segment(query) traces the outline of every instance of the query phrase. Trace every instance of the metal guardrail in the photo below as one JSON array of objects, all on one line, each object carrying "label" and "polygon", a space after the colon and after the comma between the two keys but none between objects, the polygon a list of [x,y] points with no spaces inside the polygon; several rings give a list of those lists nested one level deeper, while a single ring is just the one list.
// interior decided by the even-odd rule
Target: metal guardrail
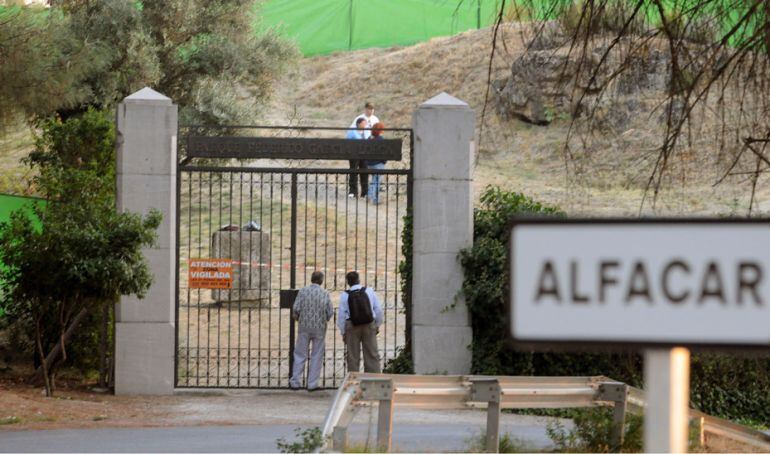
[{"label": "metal guardrail", "polygon": [[[393,407],[437,410],[448,409],[487,408],[487,431],[486,444],[488,452],[496,452],[498,447],[500,410],[504,408],[577,408],[604,406],[613,406],[614,425],[611,437],[612,446],[618,448],[623,444],[623,430],[627,412],[641,412],[645,405],[644,391],[602,376],[586,377],[545,377],[404,375],[349,373],[338,390],[325,420],[322,432],[326,449],[343,451],[347,443],[347,427],[361,408],[378,405],[378,429],[377,448],[387,451],[391,449]],[[701,445],[705,442],[707,434],[725,438],[770,453],[770,435],[691,409],[691,418],[698,424]]]}]

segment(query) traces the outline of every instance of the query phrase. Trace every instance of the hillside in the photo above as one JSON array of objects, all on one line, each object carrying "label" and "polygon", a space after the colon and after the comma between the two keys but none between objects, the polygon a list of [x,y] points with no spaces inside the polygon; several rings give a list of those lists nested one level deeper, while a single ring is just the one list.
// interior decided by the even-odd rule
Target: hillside
[{"label": "hillside", "polygon": [[[388,127],[410,127],[412,111],[422,102],[443,91],[469,103],[476,113],[478,134],[485,95],[492,29],[485,28],[405,47],[360,50],[302,59],[291,72],[275,84],[277,90],[270,106],[263,114],[265,123],[280,125],[291,124],[332,126],[347,126],[361,110],[366,99],[376,104],[376,113]],[[489,184],[523,192],[541,201],[556,204],[574,215],[637,215],[651,167],[650,152],[657,146],[661,131],[659,123],[660,111],[654,111],[657,93],[636,94],[631,101],[642,106],[635,112],[623,112],[626,119],[621,128],[601,137],[588,136],[585,157],[578,168],[565,160],[564,142],[571,124],[569,115],[557,114],[548,126],[539,126],[517,120],[502,120],[497,113],[493,101],[487,108],[478,156],[475,177],[476,193]],[[690,131],[696,140],[667,183],[654,210],[646,203],[643,213],[647,215],[681,215],[746,214],[751,187],[748,179],[729,179],[715,186],[725,167],[725,157],[704,157],[712,154],[696,152],[709,144],[704,142],[710,130]],[[32,139],[21,124],[18,131],[8,130],[0,139],[0,192],[23,194],[26,170],[19,161],[32,147]],[[496,57],[492,66],[492,79],[496,81],[510,76],[512,63],[524,53],[527,29],[519,24],[507,24],[501,28]],[[770,211],[770,193],[761,180],[756,192],[760,211]]]},{"label": "hillside", "polygon": [[[422,102],[443,91],[468,102],[477,114],[477,132],[484,102],[492,30],[488,28],[445,38],[437,38],[411,47],[363,50],[304,59],[293,73],[279,84],[280,88],[268,117],[271,123],[281,124],[290,120],[304,124],[345,126],[361,111],[364,100],[375,102],[377,115],[390,127],[410,127],[412,111]],[[492,184],[523,192],[538,199],[559,205],[573,214],[614,215],[637,215],[651,164],[643,153],[656,147],[661,129],[650,120],[661,115],[652,109],[654,95],[644,94],[638,101],[651,110],[633,114],[624,128],[593,142],[595,150],[579,177],[565,172],[564,141],[571,123],[568,118],[558,117],[549,126],[538,126],[516,120],[502,121],[491,104],[487,109],[475,178],[476,189]],[[654,212],[647,204],[643,213],[663,215],[745,214],[751,190],[746,181],[732,180],[713,186],[721,173],[723,164],[704,159],[683,163],[660,196]],[[502,28],[492,79],[497,80],[510,75],[511,62],[523,54],[526,30],[518,24],[508,24]],[[761,211],[770,209],[767,189],[757,188]]]}]

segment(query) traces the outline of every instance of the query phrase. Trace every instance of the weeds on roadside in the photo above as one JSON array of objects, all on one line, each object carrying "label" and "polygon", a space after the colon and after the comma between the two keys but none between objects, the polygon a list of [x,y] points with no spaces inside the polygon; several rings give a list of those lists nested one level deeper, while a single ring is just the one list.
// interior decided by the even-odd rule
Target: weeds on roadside
[{"label": "weeds on roadside", "polygon": [[[507,433],[500,435],[498,453],[517,453],[540,452],[541,450],[536,447],[531,443],[525,440],[510,435]],[[465,440],[466,446],[466,452],[477,453],[486,452],[486,435],[483,430],[482,432]]]},{"label": "weeds on roadside", "polygon": [[298,440],[290,442],[283,438],[276,439],[276,448],[282,453],[309,453],[317,451],[323,444],[323,438],[321,430],[319,427],[305,429],[297,428],[294,431]]},{"label": "weeds on roadside", "polygon": [[0,426],[4,425],[8,425],[20,423],[21,421],[20,417],[14,416],[10,416],[8,417],[0,418]]}]

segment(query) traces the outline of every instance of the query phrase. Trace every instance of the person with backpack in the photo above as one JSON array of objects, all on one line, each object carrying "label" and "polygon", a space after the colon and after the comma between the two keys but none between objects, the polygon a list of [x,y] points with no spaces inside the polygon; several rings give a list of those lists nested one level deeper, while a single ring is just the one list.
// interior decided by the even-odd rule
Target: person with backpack
[{"label": "person with backpack", "polygon": [[341,294],[338,310],[337,324],[347,349],[347,367],[349,372],[358,372],[360,368],[361,351],[363,351],[365,372],[377,373],[381,372],[377,342],[377,335],[379,327],[383,321],[383,310],[378,298],[372,288],[361,286],[358,272],[351,271],[346,274],[346,279],[349,289]]}]

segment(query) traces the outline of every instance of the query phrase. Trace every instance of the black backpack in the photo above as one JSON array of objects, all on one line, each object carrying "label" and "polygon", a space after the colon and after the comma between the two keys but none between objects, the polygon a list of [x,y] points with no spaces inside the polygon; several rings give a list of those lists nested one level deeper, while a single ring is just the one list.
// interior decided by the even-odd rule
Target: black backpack
[{"label": "black backpack", "polygon": [[349,290],[345,292],[348,294],[348,304],[351,323],[355,326],[369,324],[374,320],[370,301],[366,292],[366,287],[362,287],[357,290]]}]

